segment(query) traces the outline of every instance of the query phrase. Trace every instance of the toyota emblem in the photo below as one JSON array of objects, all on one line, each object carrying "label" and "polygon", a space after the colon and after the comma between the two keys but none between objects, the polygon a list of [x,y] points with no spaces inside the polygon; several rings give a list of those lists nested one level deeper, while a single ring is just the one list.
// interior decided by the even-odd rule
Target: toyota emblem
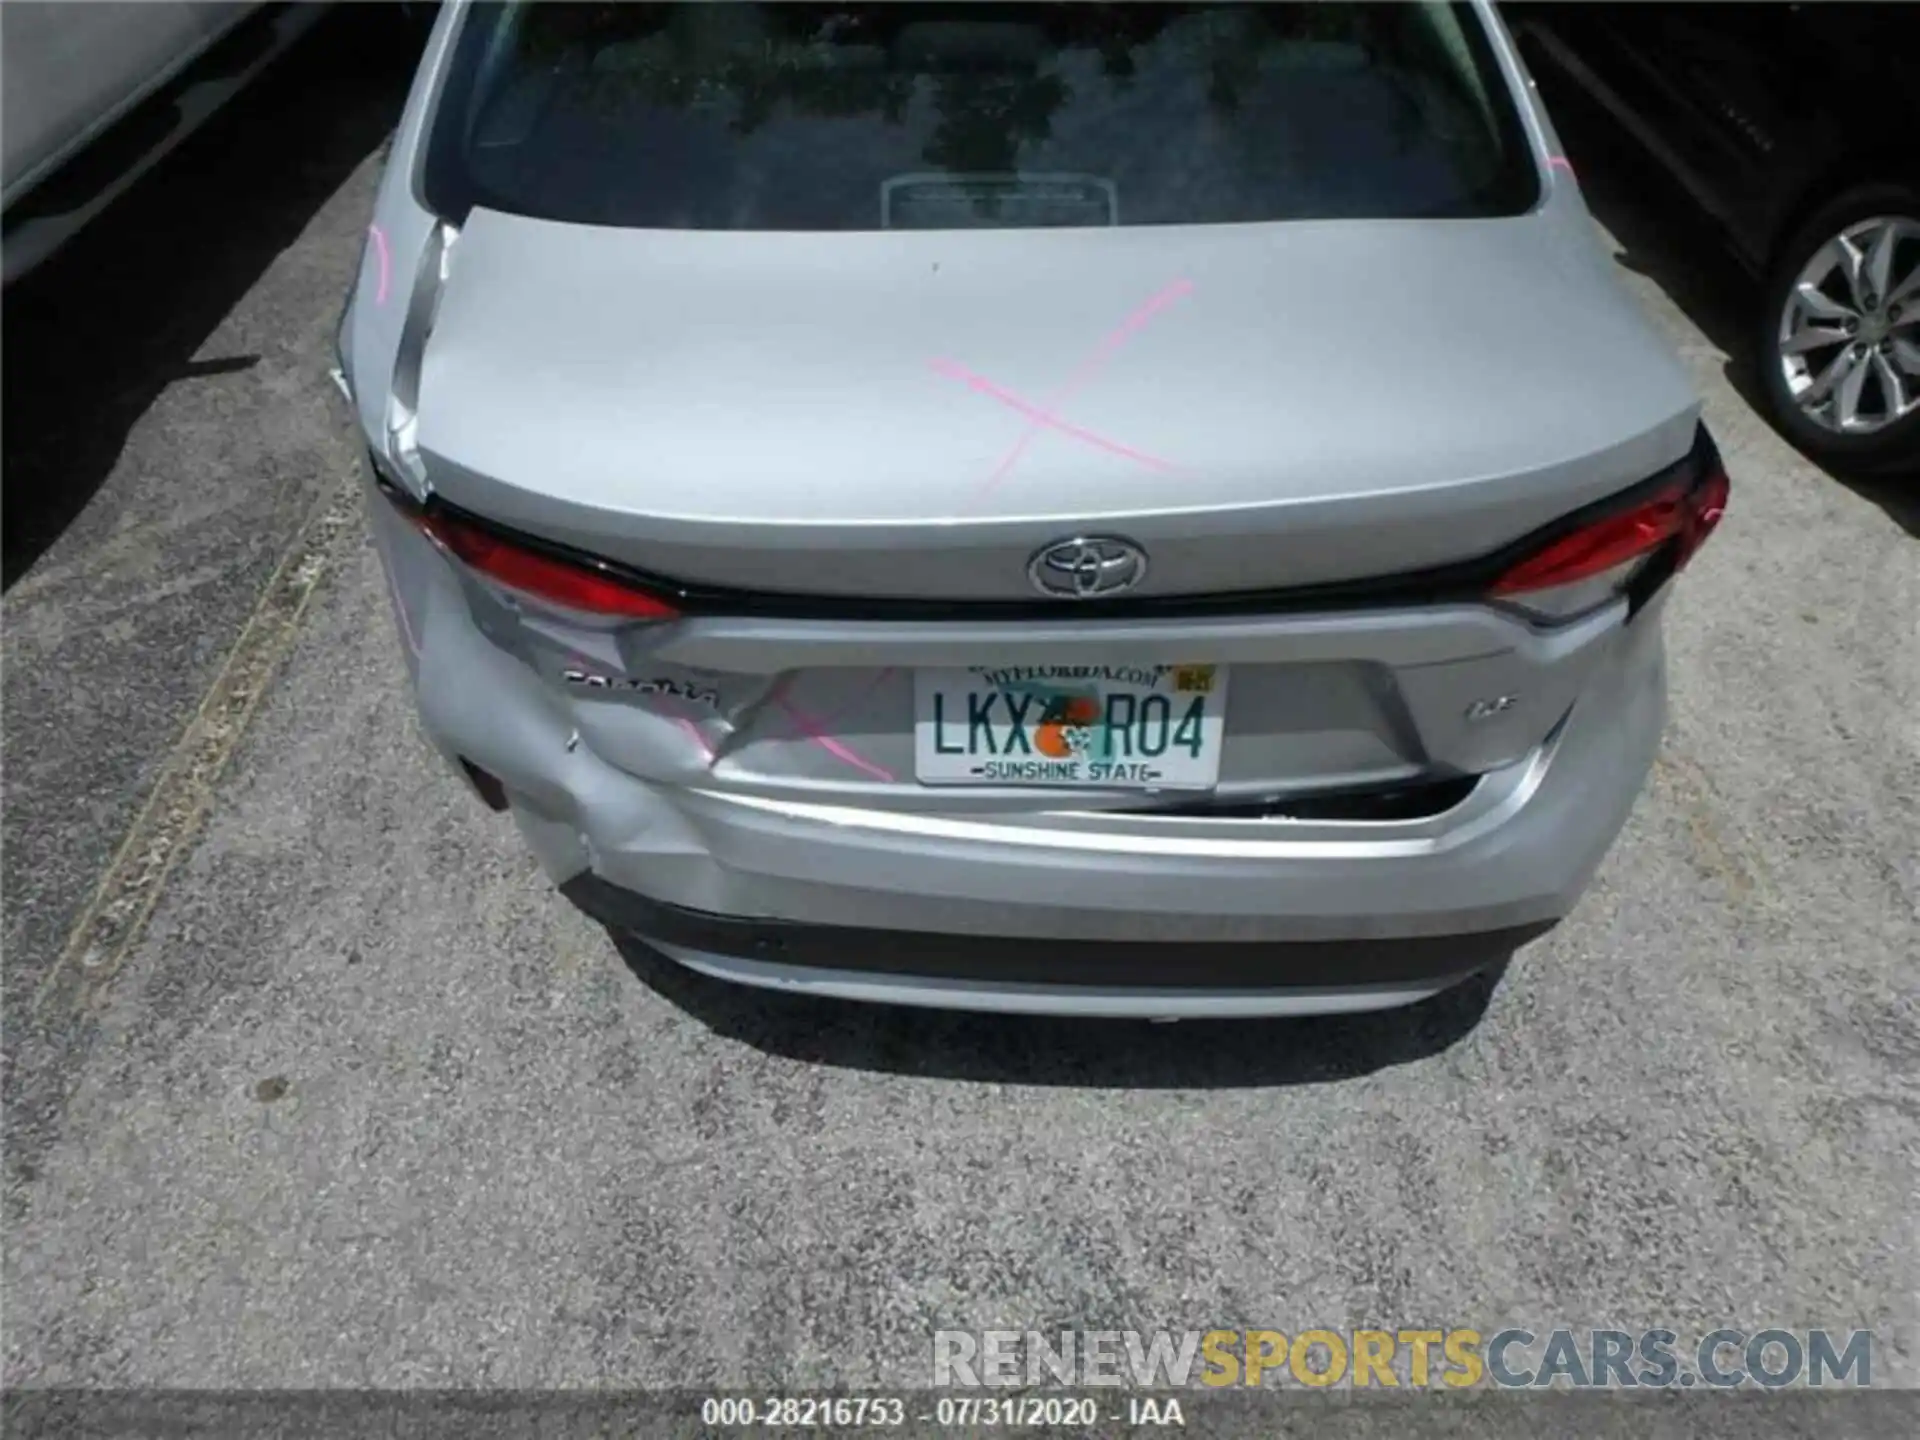
[{"label": "toyota emblem", "polygon": [[1090,600],[1114,595],[1133,589],[1145,579],[1148,566],[1146,553],[1138,545],[1116,536],[1066,538],[1043,547],[1029,560],[1028,575],[1035,589],[1048,596]]}]

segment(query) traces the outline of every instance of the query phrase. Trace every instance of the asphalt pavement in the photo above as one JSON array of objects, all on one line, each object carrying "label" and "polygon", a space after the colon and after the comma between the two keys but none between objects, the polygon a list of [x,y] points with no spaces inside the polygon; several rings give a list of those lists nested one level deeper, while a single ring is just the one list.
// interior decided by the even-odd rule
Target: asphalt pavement
[{"label": "asphalt pavement", "polygon": [[1920,1012],[1915,986],[1920,876],[1920,506],[1896,490],[1856,490],[1813,468],[1754,415],[1736,362],[1740,282],[1664,191],[1573,153],[1628,285],[1691,367],[1736,486],[1729,515],[1668,608],[1673,720],[1652,784],[1576,915],[1523,952],[1501,981],[1394,1014],[1336,1021],[1153,1025],[962,1017],[768,999],[626,954],[551,891],[507,820],[485,811],[432,756],[415,723],[381,575],[350,486],[355,451],[325,384],[333,321],[357,260],[385,134],[403,96],[409,57],[343,15],[5,301],[4,978],[6,1045],[6,1383],[175,1387],[925,1385],[935,1329],[1460,1327],[1873,1328],[1876,1384],[1920,1385]]}]

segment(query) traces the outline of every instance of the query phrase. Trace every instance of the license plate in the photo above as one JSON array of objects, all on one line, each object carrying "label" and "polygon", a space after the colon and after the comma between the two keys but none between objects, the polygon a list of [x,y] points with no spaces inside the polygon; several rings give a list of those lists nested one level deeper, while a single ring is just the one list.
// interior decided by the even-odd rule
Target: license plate
[{"label": "license plate", "polygon": [[915,775],[925,784],[1142,789],[1207,789],[1216,784],[1223,741],[1228,672],[1226,666],[1141,664],[982,667],[916,671]]}]

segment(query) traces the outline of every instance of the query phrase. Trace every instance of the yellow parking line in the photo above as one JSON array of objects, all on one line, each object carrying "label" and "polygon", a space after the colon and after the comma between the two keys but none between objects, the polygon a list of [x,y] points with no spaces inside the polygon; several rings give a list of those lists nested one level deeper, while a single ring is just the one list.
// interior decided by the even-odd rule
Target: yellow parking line
[{"label": "yellow parking line", "polygon": [[1671,735],[1656,760],[1656,770],[1665,775],[1682,808],[1695,857],[1706,870],[1723,880],[1736,900],[1753,899],[1764,904],[1775,895],[1759,855],[1750,845],[1742,845],[1725,831],[1720,816],[1724,809],[1704,768],[1694,758],[1677,750]]},{"label": "yellow parking line", "polygon": [[204,817],[213,788],[244,733],[269,681],[292,643],[309,602],[331,565],[357,509],[356,491],[349,484],[318,502],[272,575],[220,671],[168,755],[159,778],[70,933],[60,955],[36,989],[32,1010],[40,1014],[62,983],[73,983],[73,1008],[82,1009],[102,992],[143,932],[174,869]]}]

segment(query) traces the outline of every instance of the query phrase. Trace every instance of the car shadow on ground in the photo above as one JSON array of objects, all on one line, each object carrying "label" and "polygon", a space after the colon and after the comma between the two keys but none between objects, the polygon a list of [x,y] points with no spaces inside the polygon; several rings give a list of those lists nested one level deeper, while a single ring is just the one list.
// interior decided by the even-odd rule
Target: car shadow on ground
[{"label": "car shadow on ground", "polygon": [[132,427],[167,387],[186,380],[248,368],[260,357],[242,354],[196,357],[207,338],[398,120],[422,35],[372,4],[336,7],[217,114],[48,260],[5,291],[3,562],[0,586],[9,589],[70,526],[111,474]]},{"label": "car shadow on ground", "polygon": [[1471,1034],[1487,1012],[1510,960],[1418,1004],[1369,1014],[1302,1019],[1196,1020],[1177,1023],[964,1013],[823,999],[763,990],[720,981],[680,966],[629,935],[608,931],[625,964],[650,989],[718,1034],[772,1055],[811,1064],[907,1076],[1030,1085],[1156,1089],[1275,1087],[1342,1081],[1442,1054]]},{"label": "car shadow on ground", "polygon": [[[1754,355],[1760,283],[1740,265],[1716,227],[1681,186],[1589,106],[1556,90],[1547,97],[1590,212],[1621,245],[1618,262],[1655,283],[1727,359],[1722,370],[1732,387],[1763,421],[1768,413]],[[1910,481],[1845,475],[1824,469],[1820,472],[1881,508],[1909,534],[1920,535],[1920,489]]]}]

